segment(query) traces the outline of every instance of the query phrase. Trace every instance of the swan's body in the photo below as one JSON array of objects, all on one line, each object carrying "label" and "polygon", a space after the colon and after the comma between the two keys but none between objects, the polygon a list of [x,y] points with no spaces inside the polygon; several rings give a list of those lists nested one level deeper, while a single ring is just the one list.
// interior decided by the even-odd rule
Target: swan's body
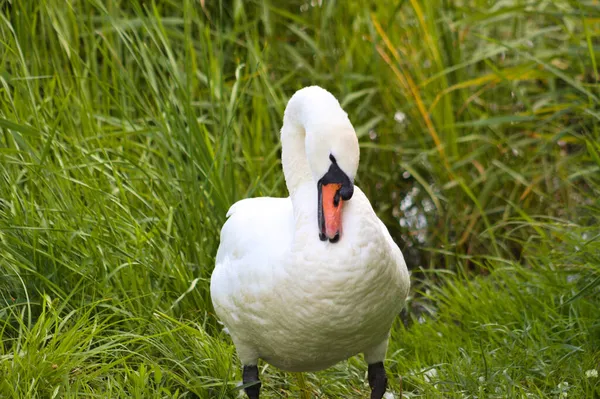
[{"label": "swan's body", "polygon": [[350,200],[344,201],[341,213],[341,236],[336,243],[327,230],[328,242],[319,238],[317,221],[319,209],[317,180],[331,172],[332,161],[353,181],[358,161],[358,146],[354,131],[345,113],[331,94],[317,87],[310,87],[297,92],[287,105],[282,131],[283,165],[290,198],[256,198],[239,201],[231,207],[221,233],[221,241],[211,282],[211,294],[216,313],[230,332],[244,366],[256,365],[259,358],[283,370],[298,371],[318,371],[362,352],[370,365],[384,360],[389,332],[394,318],[402,308],[409,289],[409,277],[402,254],[377,216],[363,192],[355,186]]},{"label": "swan's body", "polygon": [[318,195],[312,184],[306,184],[303,197],[307,199],[306,219],[295,232],[293,207],[290,198],[259,198],[243,200],[235,204],[229,212],[229,219],[223,228],[221,245],[217,257],[217,266],[212,278],[212,295],[218,315],[229,330],[237,347],[243,364],[251,364],[260,358],[281,369],[292,371],[311,371],[323,369],[359,353],[372,351],[385,341],[394,317],[401,309],[407,291],[406,272],[397,266],[403,264],[402,255],[373,211],[367,199],[358,189],[345,208],[343,217],[344,235],[339,244],[320,241],[315,231],[317,215],[315,199]]}]

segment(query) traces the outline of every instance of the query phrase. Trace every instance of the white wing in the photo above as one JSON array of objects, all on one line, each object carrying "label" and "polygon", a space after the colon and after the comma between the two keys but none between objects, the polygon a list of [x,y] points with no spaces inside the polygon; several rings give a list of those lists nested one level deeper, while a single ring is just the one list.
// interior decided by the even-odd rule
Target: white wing
[{"label": "white wing", "polygon": [[235,259],[253,257],[257,255],[272,255],[276,252],[281,252],[288,248],[293,236],[294,226],[293,208],[290,198],[281,198],[262,197],[242,200],[232,205],[227,214],[228,219],[221,230],[221,238],[216,260],[217,268],[226,258],[231,257]]},{"label": "white wing", "polygon": [[289,249],[294,235],[294,218],[291,198],[278,198],[262,197],[242,200],[234,204],[227,213],[228,219],[222,228],[220,245],[217,252],[216,263],[211,279],[211,296],[217,315],[228,328],[238,317],[245,317],[242,312],[260,304],[259,297],[272,287],[273,267],[277,267],[278,261]]}]

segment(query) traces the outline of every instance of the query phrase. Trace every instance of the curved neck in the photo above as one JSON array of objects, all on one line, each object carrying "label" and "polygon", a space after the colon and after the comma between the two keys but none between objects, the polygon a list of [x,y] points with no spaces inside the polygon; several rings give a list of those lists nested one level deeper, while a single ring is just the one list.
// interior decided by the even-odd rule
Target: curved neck
[{"label": "curved neck", "polygon": [[290,195],[294,201],[294,195],[303,184],[310,182],[315,183],[306,152],[306,137],[314,134],[316,128],[327,124],[339,119],[347,121],[347,114],[343,111],[335,97],[325,90],[318,87],[312,86],[300,90],[293,95],[286,107],[281,131],[282,153],[282,163],[285,180]]},{"label": "curved neck", "polygon": [[305,147],[305,132],[303,127],[296,125],[295,126],[285,122],[281,132],[282,152],[282,165],[287,188],[290,195],[293,199],[294,195],[302,184],[313,181],[311,170],[307,159]]}]

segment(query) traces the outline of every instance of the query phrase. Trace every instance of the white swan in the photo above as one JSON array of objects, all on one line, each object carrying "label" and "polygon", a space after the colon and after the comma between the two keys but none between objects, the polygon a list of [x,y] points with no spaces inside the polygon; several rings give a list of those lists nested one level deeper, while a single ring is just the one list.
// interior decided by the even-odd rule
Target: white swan
[{"label": "white swan", "polygon": [[372,398],[382,398],[388,383],[383,365],[390,329],[394,318],[401,309],[409,291],[409,275],[401,252],[372,208],[365,194],[353,184],[359,162],[359,145],[352,124],[336,99],[326,90],[312,85],[293,94],[286,108],[281,132],[283,169],[290,198],[257,198],[241,200],[231,207],[221,233],[221,240],[211,281],[211,295],[216,313],[230,333],[244,368],[243,379],[245,384],[256,383],[245,390],[251,399],[258,399],[260,386],[257,365],[259,358],[283,370],[296,371],[312,371],[324,369],[361,352],[369,365],[368,374]]}]

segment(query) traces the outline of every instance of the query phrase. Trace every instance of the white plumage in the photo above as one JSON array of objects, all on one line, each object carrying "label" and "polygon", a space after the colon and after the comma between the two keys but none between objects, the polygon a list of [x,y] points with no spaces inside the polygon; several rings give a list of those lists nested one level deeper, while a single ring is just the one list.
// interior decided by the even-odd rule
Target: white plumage
[{"label": "white plumage", "polygon": [[282,161],[290,198],[256,198],[239,201],[229,209],[228,218],[221,231],[221,241],[211,282],[211,295],[216,313],[231,334],[243,365],[256,365],[259,358],[283,370],[296,371],[312,371],[327,368],[362,351],[368,363],[381,362],[385,356],[389,331],[394,318],[402,308],[409,289],[409,275],[401,252],[372,208],[368,199],[358,187],[354,187],[354,196],[343,204],[341,222],[342,230],[339,243],[319,240],[317,182],[327,171],[331,164],[330,155],[334,156],[342,171],[353,181],[358,165],[358,141],[352,125],[336,99],[327,91],[314,86],[300,90],[292,97],[286,109],[282,131]]}]

